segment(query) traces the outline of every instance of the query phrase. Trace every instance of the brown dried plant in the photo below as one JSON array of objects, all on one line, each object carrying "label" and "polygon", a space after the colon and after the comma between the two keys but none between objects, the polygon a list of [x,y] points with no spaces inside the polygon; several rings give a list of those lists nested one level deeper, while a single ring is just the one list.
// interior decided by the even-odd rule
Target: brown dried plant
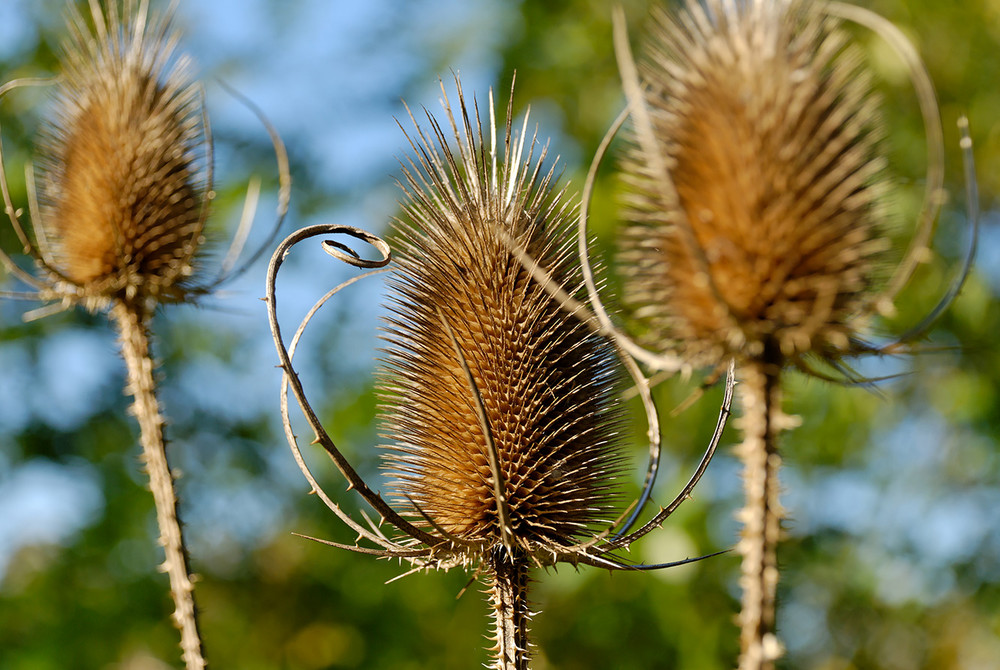
[{"label": "brown dried plant", "polygon": [[[668,370],[696,366],[722,367],[734,360],[741,377],[743,443],[736,450],[742,462],[746,503],[738,518],[744,525],[738,549],[742,557],[741,669],[771,668],[783,649],[775,633],[776,553],[784,513],[779,500],[779,434],[798,422],[782,412],[782,374],[790,366],[830,379],[820,368],[852,375],[844,359],[857,355],[894,352],[925,330],[956,294],[970,264],[976,239],[955,285],[927,319],[896,342],[878,347],[862,338],[870,315],[890,312],[893,297],[907,281],[926,249],[942,198],[941,135],[934,91],[917,55],[895,27],[870,12],[837,3],[809,3],[796,0],[690,1],[678,12],[656,11],[645,58],[638,69],[631,58],[620,14],[616,22],[616,44],[633,122],[631,146],[621,168],[629,189],[618,264],[625,279],[623,298],[640,333],[638,344],[620,335],[621,345],[647,363]],[[926,201],[908,252],[894,269],[890,267],[886,198],[890,192],[878,99],[870,93],[872,77],[864,58],[840,23],[843,18],[874,30],[907,61],[918,93],[928,133],[929,161]]]},{"label": "brown dried plant", "polygon": [[[383,337],[386,343],[378,375],[382,430],[391,443],[383,454],[396,508],[372,491],[337,449],[310,407],[290,359],[314,311],[342,287],[330,291],[307,315],[286,351],[277,322],[274,283],[281,263],[293,244],[316,235],[344,233],[375,244],[383,258],[365,262],[342,244],[326,241],[326,250],[356,266],[374,268],[390,263],[389,245],[373,235],[345,226],[313,226],[290,236],[273,255],[267,290],[272,329],[285,374],[282,405],[290,446],[314,491],[359,536],[356,544],[324,543],[362,553],[409,561],[415,570],[463,567],[486,579],[494,623],[493,668],[508,670],[528,668],[528,569],[566,563],[618,570],[642,570],[678,564],[634,565],[616,554],[660,524],[690,493],[714,451],[729,407],[727,401],[701,466],[678,497],[639,529],[629,532],[635,516],[613,511],[622,503],[622,412],[614,347],[592,324],[580,319],[536,281],[511,250],[511,243],[528,251],[568,298],[582,289],[579,271],[573,264],[568,230],[575,212],[555,185],[555,166],[545,167],[546,151],[528,131],[526,115],[518,134],[512,126],[512,92],[500,138],[490,94],[489,126],[484,130],[477,105],[470,112],[457,77],[458,103],[453,108],[442,85],[448,125],[445,129],[428,112],[426,131],[413,119],[417,135],[409,138],[415,156],[403,164],[404,217],[395,223],[399,246],[389,282],[391,303]],[[315,434],[351,486],[399,535],[391,538],[372,522],[358,523],[324,493],[306,465],[288,421],[287,384],[291,386]]]},{"label": "brown dried plant", "polygon": [[[217,278],[197,284],[197,252],[202,245],[213,192],[212,147],[201,85],[194,80],[191,59],[176,52],[178,37],[171,20],[172,12],[151,16],[147,0],[111,0],[104,12],[96,0],[89,0],[89,18],[71,4],[69,10],[69,36],[62,49],[62,70],[56,81],[55,113],[48,121],[39,149],[37,196],[32,173],[27,172],[33,236],[22,225],[10,195],[0,159],[0,178],[6,211],[25,251],[40,269],[40,277],[29,273],[0,251],[0,259],[12,275],[35,291],[5,295],[51,303],[27,316],[31,318],[79,304],[92,312],[106,311],[116,327],[128,372],[127,391],[134,399],[131,410],[139,422],[143,459],[150,481],[165,559],[161,569],[168,574],[186,668],[205,668],[188,559],[164,437],[164,421],[156,395],[155,365],[150,348],[150,321],[158,304],[193,301],[242,269],[234,267],[252,221],[257,185],[252,185],[242,223]],[[287,206],[288,182],[285,152],[275,132],[268,127],[278,158],[282,184],[278,224]],[[35,79],[10,82],[0,90],[0,96],[21,86],[43,83]]]},{"label": "brown dried plant", "polygon": [[[846,48],[846,36],[817,13],[783,2],[691,3],[677,18],[658,13],[648,61],[642,72],[654,146],[638,143],[621,168],[632,189],[625,215],[632,223],[621,237],[621,264],[627,280],[622,293],[644,331],[646,342],[673,350],[690,363],[716,365],[734,357],[741,375],[743,442],[736,451],[743,464],[746,505],[737,517],[744,525],[738,549],[742,557],[741,668],[766,668],[781,654],[774,622],[778,570],[775,551],[780,533],[778,433],[796,424],[781,411],[781,369],[809,354],[836,359],[849,352],[857,327],[856,318],[873,298],[880,255],[888,246],[879,227],[884,160],[876,146],[880,122],[862,62]],[[662,164],[649,159],[654,150]]]}]

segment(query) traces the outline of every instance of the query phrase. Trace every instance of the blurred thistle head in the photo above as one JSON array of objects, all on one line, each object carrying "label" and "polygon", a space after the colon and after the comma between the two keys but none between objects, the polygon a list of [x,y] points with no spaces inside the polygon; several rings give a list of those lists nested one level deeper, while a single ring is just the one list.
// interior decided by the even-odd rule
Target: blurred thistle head
[{"label": "blurred thistle head", "polygon": [[[144,305],[147,310],[160,303],[182,301],[211,289],[210,281],[195,282],[196,254],[202,244],[212,191],[212,148],[201,84],[194,79],[192,59],[176,50],[179,37],[172,23],[172,8],[163,14],[150,13],[148,0],[109,0],[104,11],[96,0],[90,0],[88,13],[71,3],[68,10],[69,34],[62,46],[53,113],[46,120],[38,147],[37,195],[28,183],[34,240],[24,232],[5,186],[6,207],[24,248],[47,275],[43,281],[16,269],[5,255],[1,260],[21,279],[38,290],[38,298],[97,309],[122,300]],[[287,172],[283,146],[268,125],[278,158],[282,184],[278,222],[287,203]],[[22,85],[42,83],[29,79],[7,83],[4,92]]]},{"label": "blurred thistle head", "polygon": [[619,502],[619,428],[623,413],[617,400],[614,350],[548,294],[511,251],[512,244],[525,249],[570,294],[578,292],[580,275],[571,262],[569,227],[574,210],[553,187],[554,167],[545,168],[546,149],[539,150],[525,118],[518,134],[511,129],[511,100],[507,106],[507,123],[498,139],[491,93],[490,126],[485,132],[476,107],[471,118],[458,80],[458,106],[454,111],[444,97],[450,127],[447,131],[428,113],[428,131],[417,126],[417,140],[411,140],[417,159],[404,167],[405,220],[397,222],[398,246],[397,267],[390,281],[392,317],[388,318],[379,387],[386,436],[393,441],[386,455],[386,468],[395,475],[393,494],[421,522],[462,541],[474,555],[500,545],[523,552],[541,562],[612,522],[611,507]]},{"label": "blurred thistle head", "polygon": [[83,14],[74,11],[70,21],[71,34],[64,46],[56,114],[50,121],[42,148],[38,234],[51,244],[52,266],[58,277],[72,284],[87,301],[113,296],[147,298],[156,302],[181,299],[193,270],[194,255],[201,241],[207,210],[206,138],[201,105],[201,90],[192,78],[190,60],[173,52],[177,38],[166,16],[147,18],[148,5],[126,1],[121,16],[116,1],[111,1],[105,14],[91,1],[92,28]]},{"label": "blurred thistle head", "polygon": [[824,15],[822,4],[808,5],[797,0],[692,1],[675,15],[659,10],[640,72],[647,123],[636,122],[635,143],[624,161],[623,172],[631,189],[625,213],[631,222],[622,241],[621,259],[626,277],[626,298],[649,344],[678,351],[697,364],[717,364],[728,358],[758,358],[767,347],[794,361],[809,353],[833,361],[851,352],[861,317],[873,310],[886,264],[884,229],[885,160],[880,149],[881,122],[865,65],[836,21]]}]

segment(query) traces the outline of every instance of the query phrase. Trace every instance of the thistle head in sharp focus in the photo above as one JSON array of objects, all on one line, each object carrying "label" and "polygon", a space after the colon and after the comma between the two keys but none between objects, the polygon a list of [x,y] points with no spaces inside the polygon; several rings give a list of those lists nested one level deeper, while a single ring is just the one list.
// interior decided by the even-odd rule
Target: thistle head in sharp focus
[{"label": "thistle head in sharp focus", "polygon": [[678,350],[694,363],[716,365],[730,357],[758,358],[767,344],[792,361],[810,354],[834,361],[852,350],[861,316],[871,311],[884,267],[884,160],[880,153],[880,120],[868,73],[837,23],[821,14],[821,4],[808,5],[794,0],[692,1],[676,15],[659,12],[640,71],[652,132],[645,136],[638,131],[622,168],[631,191],[625,206],[630,222],[619,253],[626,279],[625,299],[649,343]]},{"label": "thistle head in sharp focus", "polygon": [[493,110],[486,132],[474,102],[471,118],[458,81],[458,108],[454,112],[445,102],[451,133],[428,114],[426,132],[417,125],[416,160],[404,166],[404,219],[396,224],[398,240],[397,268],[390,282],[392,306],[383,337],[386,343],[378,380],[384,433],[392,442],[385,453],[385,467],[394,477],[392,488],[396,500],[430,531],[443,534],[463,549],[460,562],[477,563],[485,552],[502,545],[529,554],[538,565],[552,563],[558,553],[611,524],[612,507],[619,502],[619,429],[623,414],[616,397],[617,376],[613,349],[550,296],[511,252],[512,244],[524,249],[571,294],[581,282],[570,260],[568,226],[574,210],[553,187],[554,172],[544,167],[545,149],[536,156],[536,139],[527,134],[527,118],[518,135],[512,132],[508,103],[506,131],[498,140]]},{"label": "thistle head in sharp focus", "polygon": [[146,0],[125,0],[120,10],[117,0],[110,0],[105,13],[92,1],[89,16],[71,9],[70,36],[63,47],[55,114],[48,123],[39,161],[39,211],[35,229],[42,262],[65,298],[67,294],[96,309],[111,299],[140,299],[155,303],[182,300],[187,293],[197,249],[201,245],[210,191],[208,148],[200,87],[192,80],[190,60],[174,51],[177,38],[168,16],[150,16]]}]

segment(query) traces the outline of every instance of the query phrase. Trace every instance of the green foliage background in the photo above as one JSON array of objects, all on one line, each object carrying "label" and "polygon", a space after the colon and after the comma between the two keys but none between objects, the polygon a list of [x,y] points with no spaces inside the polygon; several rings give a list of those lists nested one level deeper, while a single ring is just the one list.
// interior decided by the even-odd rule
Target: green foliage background
[{"label": "green foliage background", "polygon": [[[1000,176],[1000,1],[881,0],[865,4],[903,27],[925,59],[941,98],[948,148],[950,201],[942,218],[935,257],[900,298],[898,318],[872,326],[877,335],[899,332],[933,305],[954,273],[966,233],[956,118],[970,115],[985,224],[979,264],[962,294],[930,334],[927,353],[861,365],[871,374],[902,373],[877,389],[843,388],[791,376],[785,407],[804,421],[784,442],[789,536],[782,550],[780,625],[790,651],[783,667],[822,670],[980,669],[1000,665],[1000,361],[995,343],[1000,324],[1000,235],[996,210]],[[250,307],[227,308],[226,298],[163,312],[156,323],[167,413],[189,533],[208,654],[214,668],[313,670],[324,668],[472,668],[485,662],[486,607],[474,586],[457,601],[468,574],[418,574],[384,585],[406,567],[323,547],[292,532],[350,542],[350,536],[313,496],[293,466],[278,425],[276,361],[262,325],[263,264],[257,263],[240,289]],[[144,670],[179,666],[165,575],[158,574],[152,502],[139,467],[135,424],[125,413],[122,370],[115,368],[90,385],[78,422],[61,426],[38,413],[14,430],[0,420],[0,518],[20,518],[8,486],[20,468],[43,463],[96,481],[102,500],[77,531],[54,541],[21,545],[0,577],[0,670],[101,669]],[[587,568],[534,575],[536,667],[712,670],[732,667],[736,656],[737,557],[728,555],[664,573],[614,574]],[[517,70],[516,111],[531,107],[541,137],[553,136],[552,152],[563,155],[567,179],[578,188],[595,147],[623,103],[610,37],[610,3],[594,0],[491,4],[490,22],[502,16],[492,65],[495,89],[505,91]],[[349,298],[313,331],[306,381],[331,432],[365,471],[378,478],[374,411],[367,360],[376,332],[351,326],[358,298]],[[104,318],[73,311],[26,324],[19,320],[23,304],[8,302],[0,307],[0,362],[18,358],[25,377],[0,368],[5,391],[55,403],[53,378],[72,390],[75,376],[44,366],[46,351],[68,331],[103,341],[101,365],[114,368],[113,339]],[[737,467],[725,446],[692,500],[634,551],[638,560],[659,561],[725,549],[734,543],[740,492]],[[924,166],[920,114],[897,64],[875,38],[858,32],[884,89],[888,134],[903,210],[912,209]],[[308,136],[288,136],[295,181],[293,210],[284,232],[326,216],[365,190],[365,227],[383,231],[396,197],[385,172],[337,191],[321,179],[309,159]],[[664,504],[686,478],[707,441],[720,399],[718,389],[676,418],[664,416],[667,456],[655,500]],[[273,175],[263,132],[219,127],[219,149],[240,155],[220,177],[217,220],[233,221],[247,172]],[[5,160],[17,203],[25,203],[22,165],[29,159],[40,96],[18,93],[0,104]],[[4,80],[53,70],[60,2],[46,2],[38,13],[40,42],[0,63]],[[399,96],[419,98],[453,67],[456,44],[428,45],[419,66],[399,72]],[[208,370],[274,399],[266,408],[238,406],[245,388],[204,403],[185,393],[195,369]],[[618,187],[611,163],[603,168],[594,203],[598,256],[610,259]],[[319,295],[338,280],[330,263],[313,259],[306,282],[284,285],[288,295]],[[698,379],[669,381],[656,389],[662,408],[678,405],[697,385]],[[350,507],[357,504],[322,457],[313,453],[320,479]],[[322,72],[352,65],[349,58],[320,66],[297,84],[314,91],[328,85]],[[646,2],[623,2],[635,42],[645,25]],[[219,74],[254,79],[232,55],[216,62]],[[219,26],[194,24],[184,29],[205,42]],[[279,31],[284,3],[261,3]],[[636,470],[642,463],[642,426],[635,425]],[[3,225],[0,244],[13,252],[17,242]],[[398,107],[376,118],[391,129]],[[406,148],[401,133],[385,164]],[[269,114],[282,101],[256,100]],[[37,494],[54,502],[62,492],[47,489]]]}]

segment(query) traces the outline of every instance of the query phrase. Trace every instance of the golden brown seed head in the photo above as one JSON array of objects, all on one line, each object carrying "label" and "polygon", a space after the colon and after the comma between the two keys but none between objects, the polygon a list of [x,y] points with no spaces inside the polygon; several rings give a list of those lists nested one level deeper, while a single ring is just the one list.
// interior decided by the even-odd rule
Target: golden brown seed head
[{"label": "golden brown seed head", "polygon": [[136,7],[133,0],[126,0],[122,14],[112,0],[105,16],[93,5],[93,29],[81,14],[71,16],[71,37],[65,45],[56,114],[48,126],[41,164],[41,234],[52,246],[54,269],[88,297],[139,296],[156,301],[183,296],[181,284],[191,274],[193,257],[201,238],[205,214],[204,135],[199,88],[190,80],[188,59],[173,54],[175,38],[167,18],[147,19],[145,1]]},{"label": "golden brown seed head", "polygon": [[501,544],[498,501],[484,426],[478,418],[475,394],[454,346],[461,349],[480,397],[495,448],[514,544],[531,552],[545,546],[565,546],[607,519],[609,507],[619,501],[617,493],[619,408],[614,391],[617,379],[610,347],[564,310],[528,274],[503,240],[504,233],[524,248],[572,294],[580,283],[566,246],[570,210],[550,189],[552,172],[541,172],[544,155],[533,159],[534,138],[511,140],[510,123],[495,160],[485,142],[478,114],[470,121],[459,87],[460,117],[452,127],[458,147],[453,149],[438,124],[429,116],[432,133],[419,135],[417,163],[404,167],[407,223],[397,222],[399,241],[398,267],[391,281],[393,312],[384,335],[387,345],[379,379],[386,437],[394,441],[386,456],[387,468],[395,475],[394,490],[401,502],[422,511],[441,529],[484,548]]},{"label": "golden brown seed head", "polygon": [[[836,24],[820,16],[818,7],[787,0],[708,1],[703,5],[693,2],[675,18],[660,12],[642,71],[656,144],[640,141],[625,160],[624,171],[633,190],[626,204],[630,224],[620,253],[627,279],[626,300],[655,346],[678,348],[696,362],[715,364],[728,357],[758,357],[770,341],[788,358],[812,352],[833,358],[846,350],[856,327],[851,320],[869,306],[883,242],[876,227],[883,190],[883,160],[878,154],[879,121],[867,74]],[[668,174],[656,170],[650,153],[659,154]]]}]

